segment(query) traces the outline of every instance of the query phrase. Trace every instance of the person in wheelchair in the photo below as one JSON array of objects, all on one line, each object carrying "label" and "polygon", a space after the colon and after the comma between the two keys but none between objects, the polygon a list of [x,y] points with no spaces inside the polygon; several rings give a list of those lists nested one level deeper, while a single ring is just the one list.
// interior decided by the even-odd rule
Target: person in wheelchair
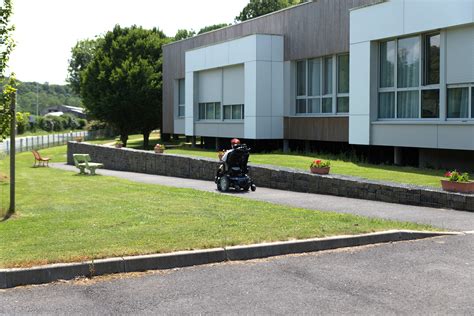
[{"label": "person in wheelchair", "polygon": [[244,144],[242,145],[239,140],[234,138],[231,141],[232,148],[225,153],[223,157],[215,178],[215,182],[219,191],[228,191],[231,187],[238,191],[242,190],[247,191],[250,189],[255,192],[256,187],[251,178],[247,175],[248,171],[248,161],[250,149]]}]

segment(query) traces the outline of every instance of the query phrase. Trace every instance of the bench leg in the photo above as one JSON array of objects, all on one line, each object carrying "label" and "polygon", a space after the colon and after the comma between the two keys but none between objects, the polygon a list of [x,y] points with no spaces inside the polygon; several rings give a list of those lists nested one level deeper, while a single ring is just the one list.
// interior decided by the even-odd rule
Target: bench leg
[{"label": "bench leg", "polygon": [[97,168],[89,168],[90,174],[91,175],[96,175],[95,170]]},{"label": "bench leg", "polygon": [[79,167],[80,173],[81,174],[86,174],[85,169],[84,167]]}]

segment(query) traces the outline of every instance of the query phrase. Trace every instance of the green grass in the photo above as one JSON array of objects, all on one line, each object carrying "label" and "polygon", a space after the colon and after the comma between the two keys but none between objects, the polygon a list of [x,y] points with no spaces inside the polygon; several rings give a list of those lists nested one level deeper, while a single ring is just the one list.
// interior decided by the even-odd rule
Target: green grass
[{"label": "green grass", "polygon": [[[336,155],[320,154],[309,155],[299,154],[267,153],[263,154],[254,153],[250,157],[250,162],[255,164],[272,165],[305,170],[309,170],[309,166],[315,158],[331,160],[331,173],[334,174],[353,176],[374,180],[388,181],[397,183],[419,185],[433,187],[440,187],[440,179],[443,177],[444,171],[440,170],[413,168],[415,167],[405,167],[385,165],[377,165],[365,163],[355,163]],[[184,148],[171,148],[165,151],[168,153],[192,156],[208,157],[217,159],[217,152],[198,149]]]},{"label": "green grass", "polygon": [[[50,168],[32,168],[32,153],[22,153],[17,156],[17,214],[0,224],[0,268],[102,258],[116,256],[170,252],[178,250],[199,249],[261,242],[336,235],[365,233],[390,229],[403,229],[432,230],[429,226],[367,218],[350,215],[313,211],[248,200],[233,196],[139,183],[105,176],[80,176],[76,173]],[[65,161],[65,146],[40,151],[45,156],[52,157],[54,162]],[[8,184],[4,182],[0,185],[2,214],[7,206]],[[7,160],[1,160],[0,170],[5,173],[8,169]]]}]

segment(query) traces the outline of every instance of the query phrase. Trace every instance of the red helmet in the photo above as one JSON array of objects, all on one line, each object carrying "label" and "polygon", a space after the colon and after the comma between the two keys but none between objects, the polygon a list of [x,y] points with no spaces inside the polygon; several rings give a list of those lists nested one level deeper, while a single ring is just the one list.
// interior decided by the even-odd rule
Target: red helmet
[{"label": "red helmet", "polygon": [[236,138],[235,138],[231,140],[231,144],[232,146],[239,145],[240,145],[240,140]]}]

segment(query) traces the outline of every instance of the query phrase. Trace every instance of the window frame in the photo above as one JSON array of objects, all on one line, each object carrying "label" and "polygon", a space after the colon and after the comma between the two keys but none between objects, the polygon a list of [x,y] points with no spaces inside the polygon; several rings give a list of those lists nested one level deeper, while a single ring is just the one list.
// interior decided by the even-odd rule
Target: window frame
[{"label": "window frame", "polygon": [[[328,55],[305,59],[295,60],[295,104],[293,112],[293,115],[298,116],[314,116],[318,117],[339,116],[348,116],[350,112],[337,112],[337,103],[338,97],[349,97],[351,93],[338,93],[338,56],[343,55],[349,55],[349,53],[342,53],[344,54]],[[309,96],[309,62],[314,60],[319,60],[320,67],[319,68],[319,95]],[[324,64],[325,60],[331,58],[332,71],[331,72],[331,94],[323,94],[325,76],[324,71]],[[298,95],[298,62],[304,62],[306,76],[305,85],[305,95]],[[320,112],[308,112],[311,100],[315,100],[315,99],[319,100],[319,106]],[[331,99],[331,112],[323,112],[323,105],[324,99]],[[305,104],[304,107],[306,112],[298,112],[298,103],[300,100],[304,100]]]},{"label": "window frame", "polygon": [[[414,36],[412,35],[385,39],[378,42],[377,67],[378,80],[377,81],[377,121],[439,121],[441,118],[441,86],[441,77],[439,83],[437,84],[424,85],[425,79],[425,67],[426,37],[438,34],[440,35],[440,50],[444,49],[441,47],[442,41],[441,37],[442,35],[439,30],[438,32],[432,32],[419,34]],[[419,85],[416,87],[410,87],[398,88],[398,64],[399,60],[398,55],[399,41],[408,38],[417,38],[420,46],[419,58],[418,81]],[[393,87],[381,87],[381,43],[385,43],[393,41],[395,45],[395,62],[393,74]],[[418,91],[418,114],[416,118],[398,118],[398,92]],[[439,106],[438,117],[434,118],[422,118],[422,94],[424,90],[439,90]],[[380,94],[383,93],[390,93],[390,92],[394,93],[394,118],[379,118]],[[441,59],[440,61],[440,75],[441,73]]]},{"label": "window frame", "polygon": [[[350,100],[350,56],[349,52],[344,54],[340,54],[336,56],[336,65],[337,63],[336,70],[337,75],[336,82],[337,82],[336,89],[336,105],[335,103],[336,108],[335,110],[337,114],[349,114],[350,110],[350,102],[348,105],[348,111],[346,112],[339,112],[338,109],[339,99],[342,98],[348,98],[349,102]],[[339,82],[340,74],[339,69],[340,71],[339,62],[339,58],[342,56],[348,56],[348,73],[349,77],[348,92],[339,93]]]},{"label": "window frame", "polygon": [[[461,121],[463,122],[474,121],[474,103],[473,105],[474,100],[473,96],[474,90],[474,83],[465,83],[461,84],[448,84],[446,87],[446,120],[449,121]],[[449,118],[448,115],[448,105],[449,100],[448,97],[449,93],[448,90],[451,89],[455,89],[458,88],[467,88],[468,90],[468,117],[464,118],[460,117],[454,118],[453,117]]]},{"label": "window frame", "polygon": [[[222,120],[225,121],[243,121],[245,117],[244,106],[244,104],[227,104],[222,106]],[[236,106],[241,107],[241,117],[239,118],[234,118],[233,115],[233,107],[238,107]],[[225,109],[226,107],[230,107],[231,118],[225,118]]]},{"label": "window frame", "polygon": [[[185,112],[186,114],[185,107],[185,98],[186,100],[185,91],[185,78],[182,78],[177,80],[178,93],[177,98],[177,118],[181,119],[185,117]],[[183,81],[184,83],[184,103],[180,103],[180,91],[181,93],[180,82]]]},{"label": "window frame", "polygon": [[[198,121],[222,121],[222,115],[223,117],[221,102],[201,102],[199,103],[198,104]],[[207,107],[212,104],[214,105],[214,118],[208,118],[207,115]],[[201,108],[202,104],[204,107],[204,118],[201,117]],[[215,119],[217,111],[215,110],[220,107],[219,117]]]}]

